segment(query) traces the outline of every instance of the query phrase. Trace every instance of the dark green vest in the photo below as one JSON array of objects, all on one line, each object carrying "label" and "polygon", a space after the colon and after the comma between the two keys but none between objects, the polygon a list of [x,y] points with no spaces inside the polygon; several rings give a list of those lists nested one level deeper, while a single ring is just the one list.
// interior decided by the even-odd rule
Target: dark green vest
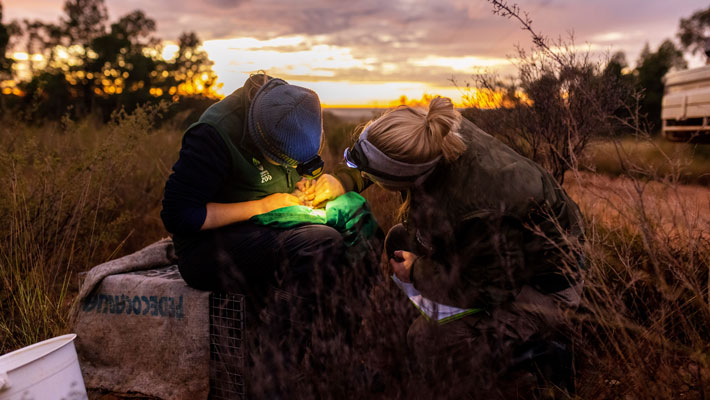
[{"label": "dark green vest", "polygon": [[264,159],[263,154],[250,154],[245,144],[248,140],[247,124],[246,120],[250,104],[247,98],[245,88],[240,88],[222,100],[209,107],[202,115],[198,121],[189,127],[188,131],[197,125],[204,124],[210,125],[218,132],[224,141],[230,154],[232,163],[232,170],[225,184],[212,201],[222,203],[240,202],[260,199],[274,193],[291,193],[295,188],[295,184],[300,178],[295,169],[287,166],[274,165]]},{"label": "dark green vest", "polygon": [[[264,156],[257,150],[248,151],[247,117],[250,104],[246,95],[250,89],[255,90],[248,80],[245,85],[220,101],[209,107],[201,116],[199,120],[188,128],[186,132],[201,124],[206,124],[214,128],[222,138],[230,154],[231,160],[231,169],[222,187],[217,194],[210,202],[223,203],[231,203],[258,200],[274,193],[292,193],[295,189],[295,183],[301,178],[294,168],[272,164],[265,160]],[[189,235],[174,234],[173,238],[178,255],[196,243],[200,236],[201,232]]]}]

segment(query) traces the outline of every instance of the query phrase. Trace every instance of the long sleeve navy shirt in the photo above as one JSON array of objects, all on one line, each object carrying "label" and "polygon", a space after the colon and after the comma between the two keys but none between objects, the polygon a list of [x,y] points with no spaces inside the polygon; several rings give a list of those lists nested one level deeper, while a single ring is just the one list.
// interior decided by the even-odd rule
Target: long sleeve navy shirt
[{"label": "long sleeve navy shirt", "polygon": [[172,233],[189,234],[199,231],[204,223],[206,216],[206,204],[212,200],[223,184],[231,168],[231,157],[222,138],[214,128],[206,124],[202,124],[191,129],[184,135],[178,160],[173,167],[173,171],[166,183],[164,197],[162,202],[163,208],[160,215],[167,230]]}]

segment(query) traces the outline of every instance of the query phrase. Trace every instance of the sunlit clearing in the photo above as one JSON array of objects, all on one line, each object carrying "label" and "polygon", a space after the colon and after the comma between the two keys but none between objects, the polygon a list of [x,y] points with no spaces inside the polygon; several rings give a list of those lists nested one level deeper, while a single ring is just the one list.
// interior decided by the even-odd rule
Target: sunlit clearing
[{"label": "sunlit clearing", "polygon": [[364,107],[369,108],[390,107],[399,105],[403,96],[409,99],[420,99],[426,95],[434,96],[438,95],[451,98],[458,107],[462,105],[462,93],[457,87],[435,86],[420,82],[368,82],[334,81],[309,82],[305,81],[293,81],[289,83],[309,88],[317,92],[324,107],[328,108],[347,107]]},{"label": "sunlit clearing", "polygon": [[472,88],[467,90],[463,97],[463,102],[466,107],[471,107],[485,109],[508,108],[514,107],[516,101],[525,104],[531,104],[531,100],[522,91],[516,91],[513,98],[509,97],[512,95],[501,90],[481,89]]}]

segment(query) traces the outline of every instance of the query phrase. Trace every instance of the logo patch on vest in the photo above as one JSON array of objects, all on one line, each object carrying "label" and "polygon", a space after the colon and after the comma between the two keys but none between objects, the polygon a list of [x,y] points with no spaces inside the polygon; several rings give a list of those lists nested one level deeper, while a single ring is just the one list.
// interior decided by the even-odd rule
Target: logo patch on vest
[{"label": "logo patch on vest", "polygon": [[254,165],[260,172],[261,183],[263,184],[272,180],[273,179],[271,175],[268,170],[267,170],[262,166],[260,161],[253,157],[252,161]]}]

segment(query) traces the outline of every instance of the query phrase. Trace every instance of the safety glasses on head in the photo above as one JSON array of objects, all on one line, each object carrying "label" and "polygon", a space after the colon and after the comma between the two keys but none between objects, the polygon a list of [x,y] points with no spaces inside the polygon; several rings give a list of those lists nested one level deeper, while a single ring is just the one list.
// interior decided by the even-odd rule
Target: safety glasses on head
[{"label": "safety glasses on head", "polygon": [[361,169],[361,167],[366,167],[367,159],[360,155],[360,149],[357,142],[351,146],[345,149],[344,154],[344,158],[345,162],[348,167],[357,169]]},{"label": "safety glasses on head", "polygon": [[394,182],[415,182],[425,174],[431,172],[440,159],[440,156],[429,162],[421,164],[411,164],[392,159],[383,153],[367,140],[367,128],[353,146],[345,149],[344,158],[347,165],[351,168],[355,168],[372,176],[376,179]]}]

